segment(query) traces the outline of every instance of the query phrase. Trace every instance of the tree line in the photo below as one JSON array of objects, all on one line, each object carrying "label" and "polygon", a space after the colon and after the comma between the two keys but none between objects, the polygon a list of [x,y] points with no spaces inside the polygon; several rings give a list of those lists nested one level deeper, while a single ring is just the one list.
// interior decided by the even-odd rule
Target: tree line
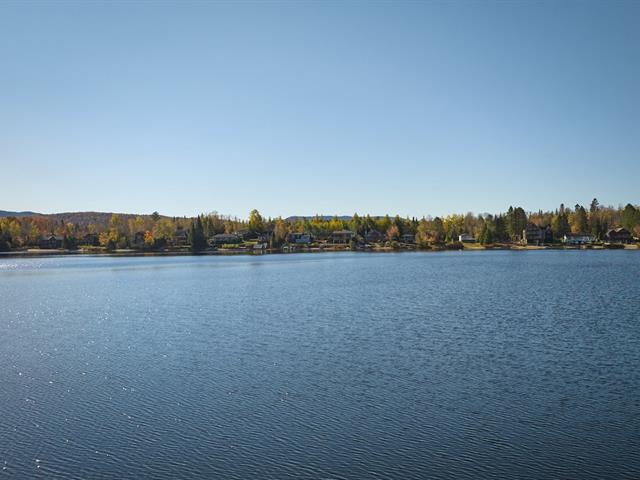
[{"label": "tree line", "polygon": [[42,239],[52,235],[62,241],[62,247],[70,249],[85,245],[100,247],[110,250],[129,248],[155,250],[174,245],[188,246],[196,251],[207,248],[212,237],[218,234],[240,234],[249,239],[259,238],[275,248],[285,244],[290,233],[307,233],[320,240],[329,238],[333,231],[349,230],[357,237],[363,237],[372,232],[379,232],[389,242],[399,241],[405,235],[412,235],[419,248],[456,242],[460,234],[470,234],[482,244],[518,242],[529,223],[544,228],[549,227],[557,240],[567,233],[589,234],[600,240],[610,228],[623,227],[640,238],[640,208],[629,203],[623,207],[601,206],[596,198],[586,207],[577,203],[573,208],[562,205],[552,211],[525,212],[523,208],[510,206],[507,211],[497,214],[453,214],[442,217],[425,216],[419,219],[415,217],[354,215],[348,219],[318,215],[311,217],[298,217],[292,220],[264,217],[256,210],[251,211],[246,220],[213,213],[203,214],[193,218],[160,216],[157,211],[149,215],[126,215],[113,214],[105,220],[90,222],[67,221],[62,215],[0,218],[0,251],[38,246]]}]

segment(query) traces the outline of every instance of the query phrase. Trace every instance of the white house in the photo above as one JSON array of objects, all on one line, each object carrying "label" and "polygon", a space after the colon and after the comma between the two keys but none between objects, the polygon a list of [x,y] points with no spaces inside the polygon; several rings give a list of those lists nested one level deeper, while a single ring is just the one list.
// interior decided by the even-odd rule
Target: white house
[{"label": "white house", "polygon": [[594,236],[585,234],[565,234],[562,239],[564,244],[569,245],[584,245],[593,243],[596,240]]},{"label": "white house", "polygon": [[470,234],[466,233],[462,233],[464,234],[459,235],[458,240],[463,243],[473,243],[476,241],[474,237]]}]

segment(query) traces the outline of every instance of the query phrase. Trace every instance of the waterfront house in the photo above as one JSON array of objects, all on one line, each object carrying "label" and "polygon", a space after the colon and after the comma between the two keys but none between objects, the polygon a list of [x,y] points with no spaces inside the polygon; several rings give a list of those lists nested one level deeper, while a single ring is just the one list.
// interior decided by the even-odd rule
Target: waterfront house
[{"label": "waterfront house", "polygon": [[332,232],[331,237],[331,242],[335,244],[349,244],[354,236],[353,232],[349,230],[340,230]]},{"label": "waterfront house", "polygon": [[385,241],[386,240],[386,236],[382,233],[376,230],[367,230],[369,231],[365,232],[364,237],[365,241],[370,244],[373,243],[381,243]]},{"label": "waterfront house", "polygon": [[629,244],[632,240],[632,236],[630,232],[625,228],[619,227],[620,228],[611,229],[605,233],[605,240],[610,243],[623,244]]},{"label": "waterfront house", "polygon": [[311,234],[305,233],[296,232],[292,232],[287,235],[287,243],[302,244],[308,244],[312,243],[313,239]]},{"label": "waterfront house", "polygon": [[39,248],[44,249],[58,249],[62,248],[63,244],[63,237],[58,235],[50,234],[52,235],[41,237],[38,243]]},{"label": "waterfront house", "polygon": [[270,231],[265,231],[267,232],[262,232],[257,234],[257,242],[260,243],[267,243],[271,240],[272,232]]},{"label": "waterfront house", "polygon": [[464,233],[458,236],[458,238],[459,242],[464,243],[475,243],[476,241],[474,237],[470,234],[466,233]]},{"label": "waterfront house", "polygon": [[175,231],[173,241],[174,245],[179,246],[184,246],[189,245],[189,240],[187,231],[184,229],[180,228]]},{"label": "waterfront house", "polygon": [[564,235],[562,240],[565,245],[585,245],[593,243],[596,239],[593,235],[574,233]]},{"label": "waterfront house", "polygon": [[539,245],[551,243],[553,242],[553,235],[550,227],[541,227],[530,222],[523,231],[523,240],[526,244],[531,245]]},{"label": "waterfront house", "polygon": [[221,233],[223,234],[218,234],[211,237],[210,242],[211,244],[215,245],[234,244],[238,244],[242,242],[242,238],[236,234],[231,234]]},{"label": "waterfront house", "polygon": [[413,234],[403,234],[402,236],[401,234],[400,240],[402,243],[411,244],[415,243],[415,235]]}]

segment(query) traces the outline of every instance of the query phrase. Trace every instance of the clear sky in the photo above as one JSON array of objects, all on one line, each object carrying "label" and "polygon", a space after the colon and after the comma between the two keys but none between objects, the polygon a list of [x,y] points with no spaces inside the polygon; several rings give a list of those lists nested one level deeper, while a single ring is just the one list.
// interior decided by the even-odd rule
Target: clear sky
[{"label": "clear sky", "polygon": [[92,210],[185,215],[213,211],[245,217],[253,207],[265,215],[383,213],[418,216],[465,212],[500,212],[512,204],[531,210],[556,208],[560,204],[589,203],[595,195],[603,204],[640,203],[640,1],[458,2],[110,2],[5,2],[0,6],[0,209],[48,212]]}]

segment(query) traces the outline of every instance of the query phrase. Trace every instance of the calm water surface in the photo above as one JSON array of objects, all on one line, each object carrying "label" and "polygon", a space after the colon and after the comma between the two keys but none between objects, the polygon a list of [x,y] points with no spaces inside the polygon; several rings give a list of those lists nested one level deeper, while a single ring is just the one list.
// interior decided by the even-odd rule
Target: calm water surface
[{"label": "calm water surface", "polygon": [[0,478],[309,479],[640,479],[640,251],[536,251],[421,254],[306,254],[251,257],[158,257],[148,258],[74,257],[0,260]]}]

